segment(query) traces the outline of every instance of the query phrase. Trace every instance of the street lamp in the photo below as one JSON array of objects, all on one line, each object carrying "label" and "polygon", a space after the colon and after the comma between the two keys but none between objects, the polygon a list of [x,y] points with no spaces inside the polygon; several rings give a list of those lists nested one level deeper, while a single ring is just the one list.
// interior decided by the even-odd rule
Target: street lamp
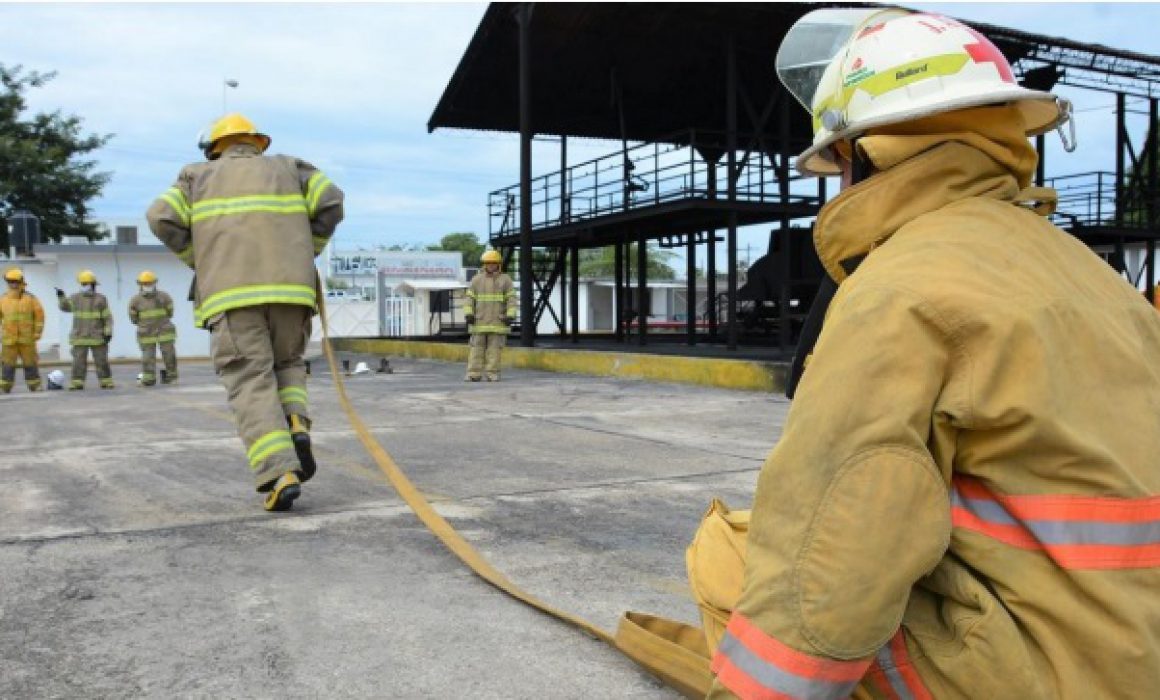
[{"label": "street lamp", "polygon": [[222,112],[223,114],[227,113],[227,88],[232,88],[236,89],[239,85],[239,82],[235,79],[225,79],[223,82]]}]

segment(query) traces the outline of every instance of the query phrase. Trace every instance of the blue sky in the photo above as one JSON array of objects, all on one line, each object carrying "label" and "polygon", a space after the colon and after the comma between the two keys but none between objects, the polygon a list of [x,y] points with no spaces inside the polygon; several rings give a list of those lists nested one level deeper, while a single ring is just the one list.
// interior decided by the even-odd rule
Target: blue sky
[{"label": "blue sky", "polygon": [[[5,27],[0,63],[59,73],[51,84],[30,94],[32,108],[80,114],[88,131],[117,135],[96,157],[114,177],[94,207],[95,219],[111,224],[143,224],[143,212],[154,197],[167,187],[183,164],[201,158],[195,146],[197,132],[222,113],[224,89],[229,110],[245,112],[273,137],[272,151],[297,155],[325,170],[347,193],[347,220],[338,231],[344,247],[428,244],[450,231],[487,232],[486,194],[518,180],[518,137],[511,135],[449,131],[426,134],[426,123],[486,8],[484,4],[0,4],[0,26]],[[913,3],[929,11],[1148,53],[1157,53],[1155,31],[1160,25],[1160,4]],[[1068,93],[1078,107],[1079,150],[1062,161],[1057,137],[1050,137],[1049,172],[1059,174],[1111,167],[1114,158],[1112,95],[1079,91]],[[570,161],[605,154],[619,145],[591,141],[569,145]],[[538,174],[559,163],[555,143],[537,146]],[[764,251],[766,232],[745,231],[740,244],[751,244],[754,257]],[[226,78],[238,80],[237,89],[223,87]]]}]

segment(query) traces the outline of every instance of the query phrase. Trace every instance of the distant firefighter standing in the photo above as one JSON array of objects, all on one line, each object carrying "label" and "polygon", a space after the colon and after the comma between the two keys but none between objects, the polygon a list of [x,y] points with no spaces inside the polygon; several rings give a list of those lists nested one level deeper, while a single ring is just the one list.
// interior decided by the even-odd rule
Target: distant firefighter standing
[{"label": "distant firefighter standing", "polygon": [[131,299],[128,309],[129,318],[137,327],[137,338],[142,354],[141,385],[154,386],[157,380],[156,371],[156,357],[159,348],[165,365],[161,383],[170,384],[178,380],[177,360],[175,348],[176,330],[172,321],[174,310],[172,296],[157,288],[157,277],[152,271],[146,270],[138,275],[139,292]]},{"label": "distant firefighter standing", "polygon": [[0,391],[10,393],[15,383],[15,375],[18,361],[23,365],[25,378],[29,391],[39,391],[41,387],[36,344],[42,335],[44,324],[44,310],[38,299],[28,291],[23,272],[20,268],[12,267],[5,272],[6,292],[0,299],[0,343],[2,347],[2,359],[0,363]]},{"label": "distant firefighter standing", "polygon": [[108,359],[108,347],[113,335],[113,325],[112,314],[105,296],[96,291],[97,279],[94,273],[89,270],[81,270],[76,279],[83,289],[69,297],[60,289],[56,289],[60,311],[74,314],[70,338],[73,360],[70,390],[83,390],[87,373],[88,355],[91,351],[100,387],[104,389],[114,389],[114,384]]},{"label": "distant firefighter standing", "polygon": [[500,271],[502,258],[498,251],[488,250],[482,256],[483,270],[474,277],[467,292],[467,301],[464,306],[465,317],[469,326],[470,340],[469,357],[465,381],[479,382],[485,375],[489,382],[499,381],[501,356],[511,326],[515,319],[517,300],[511,277]]}]

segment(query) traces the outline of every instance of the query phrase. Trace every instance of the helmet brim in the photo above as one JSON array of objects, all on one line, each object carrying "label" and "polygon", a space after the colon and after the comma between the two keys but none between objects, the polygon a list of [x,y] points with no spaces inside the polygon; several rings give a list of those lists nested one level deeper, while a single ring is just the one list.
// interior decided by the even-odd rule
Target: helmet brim
[{"label": "helmet brim", "polygon": [[1009,89],[996,91],[983,95],[971,95],[949,100],[940,96],[939,101],[928,104],[917,103],[903,115],[896,112],[876,118],[869,118],[834,132],[799,154],[795,162],[795,167],[802,175],[822,177],[841,175],[841,167],[827,155],[836,142],[855,138],[874,128],[903,122],[914,121],[938,114],[981,106],[1011,103],[1015,105],[1023,119],[1028,137],[1046,133],[1062,123],[1066,116],[1065,110],[1061,108],[1058,98],[1050,93],[1032,90],[1013,85]]}]

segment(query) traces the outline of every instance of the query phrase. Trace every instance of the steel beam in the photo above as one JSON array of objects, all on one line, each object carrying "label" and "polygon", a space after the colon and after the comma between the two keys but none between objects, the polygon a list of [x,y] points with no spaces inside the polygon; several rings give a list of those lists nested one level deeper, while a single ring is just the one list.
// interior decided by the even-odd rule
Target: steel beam
[{"label": "steel beam", "polygon": [[519,30],[519,110],[520,132],[520,249],[519,262],[521,327],[520,340],[523,347],[532,347],[535,343],[533,263],[532,242],[532,201],[531,190],[532,168],[532,84],[531,27],[532,3],[521,3],[517,11]]},{"label": "steel beam", "polygon": [[728,317],[727,348],[734,351],[737,347],[738,334],[737,321],[737,214],[734,206],[736,202],[737,186],[736,162],[738,145],[737,122],[738,81],[736,55],[736,44],[733,37],[729,37],[727,45],[726,108],[726,142],[728,199],[730,206],[728,217],[727,258],[727,299]]}]

